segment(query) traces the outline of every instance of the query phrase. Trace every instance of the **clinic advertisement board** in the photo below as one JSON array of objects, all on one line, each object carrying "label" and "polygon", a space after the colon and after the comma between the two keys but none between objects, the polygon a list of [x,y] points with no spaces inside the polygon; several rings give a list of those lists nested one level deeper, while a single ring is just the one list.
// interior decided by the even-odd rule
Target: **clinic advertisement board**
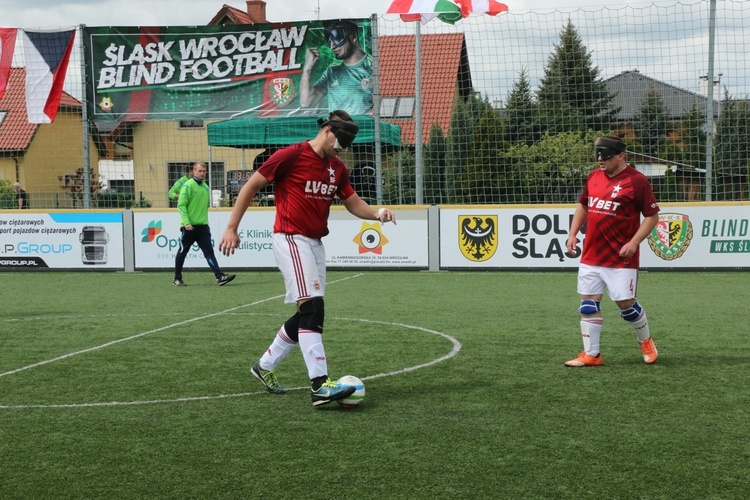
[{"label": "clinic advertisement board", "polygon": [[72,212],[30,213],[21,213],[0,214],[0,269],[123,269],[123,213]]},{"label": "clinic advertisement board", "polygon": [[[231,213],[227,211],[209,210],[209,224],[211,229],[212,241],[219,265],[223,268],[266,268],[271,269],[276,267],[273,255],[272,230],[275,211],[271,209],[248,212],[244,217],[238,232],[241,239],[240,247],[229,257],[219,254],[218,245]],[[135,264],[136,269],[173,269],[181,238],[179,213],[174,212],[133,212]],[[184,269],[208,269],[205,258],[197,245],[193,246],[185,258]]]},{"label": "clinic advertisement board", "polygon": [[[585,234],[579,232],[575,253],[568,253],[566,247],[567,237],[575,206],[566,207],[446,208],[440,210],[440,240],[441,268],[448,269],[482,268],[489,269],[576,269]],[[642,269],[703,269],[750,268],[750,205],[724,204],[717,203],[712,205],[662,204],[657,225],[640,247]]]},{"label": "clinic advertisement board", "polygon": [[[323,239],[327,255],[327,265],[333,268],[427,268],[427,220],[426,210],[396,210],[397,224],[360,220],[339,207],[332,209],[329,224],[330,234]],[[273,252],[272,232],[275,215],[275,208],[249,210],[244,216],[237,231],[242,241],[233,255],[225,256],[219,253],[218,244],[232,212],[213,210],[208,213],[215,252],[220,265],[223,269],[277,269]],[[180,246],[180,219],[177,212],[145,212],[134,212],[135,256],[135,269],[170,269],[174,267],[175,258]],[[205,258],[198,247],[194,246],[185,259],[185,269],[207,269]]]}]

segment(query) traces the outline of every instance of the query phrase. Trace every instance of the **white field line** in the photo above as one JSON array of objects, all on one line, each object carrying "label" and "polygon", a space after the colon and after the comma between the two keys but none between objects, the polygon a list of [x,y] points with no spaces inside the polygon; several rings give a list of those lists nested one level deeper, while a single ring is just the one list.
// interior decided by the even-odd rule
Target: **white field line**
[{"label": "white field line", "polygon": [[[135,401],[119,401],[95,403],[62,404],[46,405],[0,405],[0,409],[66,408],[97,407],[130,406],[153,404],[190,402],[243,397],[255,395],[266,394],[266,391],[252,392],[166,399]],[[428,362],[393,371],[360,377],[363,381],[405,373],[434,365],[453,357],[461,350],[462,345],[457,339],[445,333],[417,326],[391,322],[353,318],[331,318],[336,320],[349,321],[356,321],[375,324],[394,326],[420,331],[443,337],[452,343],[453,347],[449,353]],[[0,375],[2,376],[62,359],[78,354],[95,350],[128,340],[176,326],[211,317],[221,314],[230,313],[239,309],[283,297],[283,294],[244,305],[166,326],[123,339],[42,362],[37,363]],[[290,391],[309,389],[309,385],[286,389]],[[339,282],[363,275],[359,274],[354,276],[337,280],[331,283]]]},{"label": "white field line", "polygon": [[[271,297],[217,312],[174,323],[158,328],[96,346],[66,354],[58,357],[42,361],[6,372],[0,374],[0,378],[33,368],[69,358],[78,355],[102,349],[114,345],[139,338],[150,334],[159,332],[205,319],[228,313],[284,297],[285,293]],[[333,281],[330,284],[341,282],[350,279],[363,276],[363,274],[356,275]]]}]

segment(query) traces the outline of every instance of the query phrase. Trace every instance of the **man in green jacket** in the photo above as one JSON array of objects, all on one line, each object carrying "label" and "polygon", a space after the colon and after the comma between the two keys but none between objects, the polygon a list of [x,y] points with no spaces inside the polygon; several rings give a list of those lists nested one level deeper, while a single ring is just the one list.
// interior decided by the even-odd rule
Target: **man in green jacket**
[{"label": "man in green jacket", "polygon": [[169,191],[168,194],[169,199],[177,201],[179,197],[182,186],[188,181],[192,178],[194,165],[190,165],[187,169],[187,173],[175,182]]},{"label": "man in green jacket", "polygon": [[185,259],[194,243],[198,244],[217,280],[218,286],[223,286],[235,278],[235,274],[224,274],[219,266],[213,249],[210,228],[208,224],[208,212],[210,197],[210,189],[205,179],[207,171],[205,163],[199,161],[193,165],[192,177],[182,185],[178,200],[178,210],[180,215],[181,235],[180,248],[176,257],[173,286],[187,286],[182,279],[182,271]]}]

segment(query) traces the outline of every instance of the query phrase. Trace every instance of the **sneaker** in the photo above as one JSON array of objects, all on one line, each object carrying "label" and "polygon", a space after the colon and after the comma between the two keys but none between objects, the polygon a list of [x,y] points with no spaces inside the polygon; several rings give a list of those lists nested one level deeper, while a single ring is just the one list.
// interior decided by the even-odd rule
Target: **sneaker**
[{"label": "sneaker", "polygon": [[588,355],[586,352],[581,352],[576,358],[565,362],[565,366],[570,367],[579,367],[594,366],[598,366],[603,364],[603,360],[600,353],[595,356]]},{"label": "sneaker", "polygon": [[182,279],[174,279],[173,281],[173,285],[178,287],[182,287],[187,286]]},{"label": "sneaker", "polygon": [[654,363],[658,357],[658,353],[652,338],[648,338],[648,339],[641,343],[640,344],[644,359],[645,363],[650,364]]},{"label": "sneaker", "polygon": [[236,276],[237,275],[231,274],[223,274],[222,276],[217,279],[217,285],[222,286],[232,281]]},{"label": "sneaker", "polygon": [[355,386],[344,385],[336,382],[331,382],[329,378],[317,391],[313,390],[311,394],[312,402],[314,406],[322,405],[334,401],[345,399],[353,394],[356,390]]},{"label": "sneaker", "polygon": [[251,368],[251,374],[261,382],[269,393],[278,394],[284,394],[286,391],[277,381],[274,371],[270,370],[263,370],[257,361]]}]

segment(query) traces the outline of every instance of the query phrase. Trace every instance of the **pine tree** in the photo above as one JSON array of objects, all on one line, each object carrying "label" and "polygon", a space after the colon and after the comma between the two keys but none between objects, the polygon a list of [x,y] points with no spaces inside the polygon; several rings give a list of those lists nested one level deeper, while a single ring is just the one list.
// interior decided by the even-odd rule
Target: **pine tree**
[{"label": "pine tree", "polygon": [[669,118],[666,104],[665,103],[662,94],[654,89],[650,89],[646,94],[637,114],[634,118],[634,130],[637,135],[642,146],[644,154],[654,157],[659,157],[661,149],[666,145],[667,135],[667,131]]},{"label": "pine tree", "polygon": [[747,178],[750,173],[750,143],[748,139],[750,135],[750,106],[747,101],[733,100],[727,93],[721,104],[721,113],[718,121],[714,145],[715,149],[715,160],[713,168],[715,183],[719,185],[721,191],[720,198],[728,200],[742,200],[747,199]]},{"label": "pine tree", "polygon": [[610,129],[620,108],[612,108],[613,95],[607,91],[606,85],[599,76],[600,70],[592,64],[592,55],[587,50],[570,19],[560,35],[560,44],[555,46],[555,50],[549,58],[537,96],[546,131],[552,134],[564,132],[581,132],[587,130],[601,131]]},{"label": "pine tree", "polygon": [[446,182],[447,150],[447,142],[439,125],[435,122],[431,128],[429,140],[424,149],[423,155],[425,172],[424,173],[424,203],[429,204],[437,204],[447,202],[447,197],[444,192],[444,186]]},{"label": "pine tree", "polygon": [[526,68],[521,69],[518,79],[508,95],[503,115],[503,141],[509,144],[518,144],[522,143],[530,145],[537,141],[541,138],[537,109]]}]

